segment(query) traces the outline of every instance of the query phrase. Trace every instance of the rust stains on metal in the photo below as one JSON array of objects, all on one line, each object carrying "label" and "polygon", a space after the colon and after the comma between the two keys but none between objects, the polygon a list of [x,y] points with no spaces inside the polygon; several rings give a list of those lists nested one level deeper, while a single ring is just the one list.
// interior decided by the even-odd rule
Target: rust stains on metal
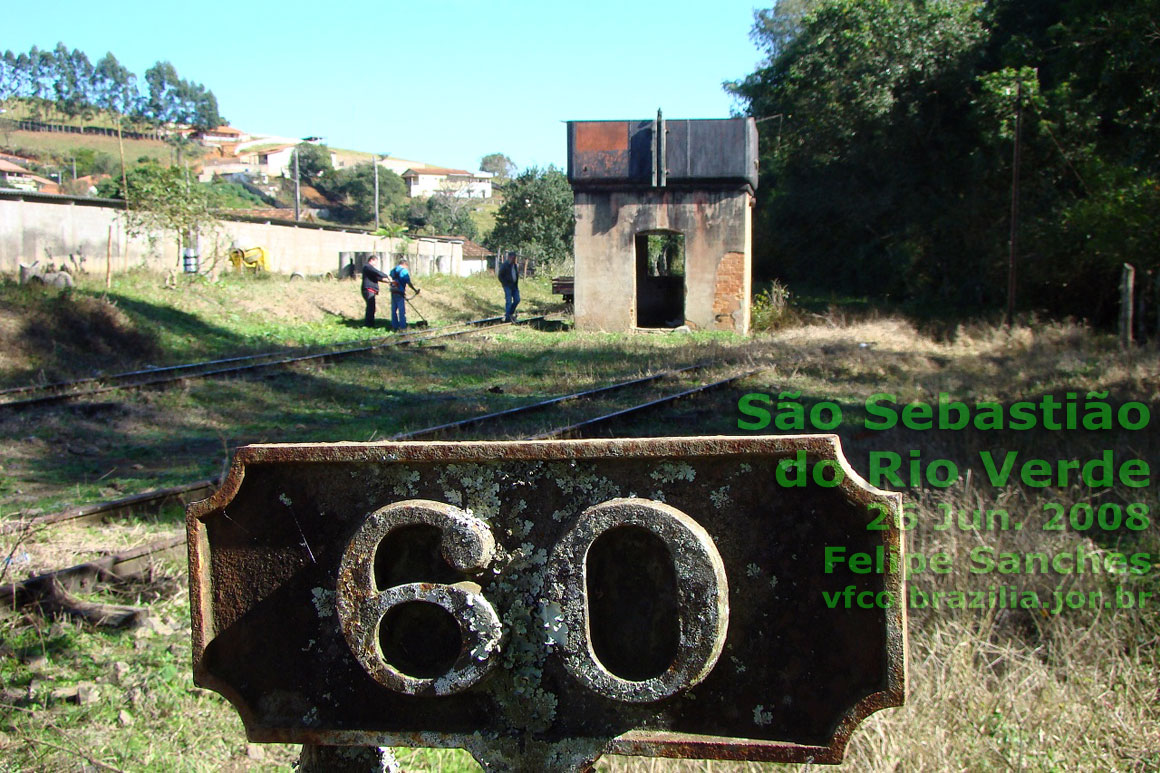
[{"label": "rust stains on metal", "polygon": [[607,122],[585,122],[577,125],[574,135],[575,150],[579,152],[608,151],[622,151],[628,149],[628,123],[623,121],[609,121]]},{"label": "rust stains on metal", "polygon": [[[603,753],[837,763],[856,725],[869,713],[904,700],[906,640],[901,571],[867,574],[822,569],[826,545],[861,552],[903,551],[894,518],[884,532],[866,528],[882,509],[897,514],[901,496],[872,489],[846,464],[834,435],[472,443],[407,443],[258,445],[240,449],[221,491],[188,509],[195,680],[226,695],[239,709],[251,740],[336,745],[465,747],[490,770],[582,769]],[[852,585],[860,592],[893,594],[900,603],[886,608],[836,608],[824,599]],[[778,472],[796,463],[826,467],[825,484],[787,485]]]}]

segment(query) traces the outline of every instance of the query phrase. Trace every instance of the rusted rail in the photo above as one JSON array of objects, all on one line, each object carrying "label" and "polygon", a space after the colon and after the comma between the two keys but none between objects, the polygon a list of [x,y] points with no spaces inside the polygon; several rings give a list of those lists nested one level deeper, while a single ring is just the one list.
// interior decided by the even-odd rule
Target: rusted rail
[{"label": "rusted rail", "polygon": [[632,406],[569,425],[553,429],[528,437],[529,440],[535,440],[557,438],[604,422],[610,421],[676,401],[685,397],[719,388],[762,370],[758,368],[741,372],[720,380]]},{"label": "rusted rail", "polygon": [[273,352],[121,373],[104,377],[12,388],[0,391],[0,407],[18,407],[62,401],[118,390],[134,389],[192,379],[232,374],[248,370],[285,365],[319,359],[333,358],[368,352],[383,347],[407,345],[516,325],[530,325],[545,320],[544,316],[528,317],[516,323],[506,323],[498,316],[444,326],[422,333],[416,332],[355,342],[346,342],[325,347],[308,347],[309,352],[287,355],[287,351]]},{"label": "rusted rail", "polygon": [[157,490],[143,492],[123,498],[77,507],[54,513],[27,519],[22,519],[0,522],[0,535],[24,531],[38,531],[44,528],[66,522],[84,521],[104,517],[121,512],[141,508],[148,509],[152,507],[160,508],[166,502],[177,500],[185,504],[189,500],[198,498],[198,494],[209,494],[218,486],[219,480],[214,478]]},{"label": "rusted rail", "polygon": [[[74,508],[33,518],[0,522],[0,536],[26,530],[38,530],[61,523],[99,518],[127,510],[138,509],[146,511],[175,499],[184,500],[200,493],[210,493],[220,482],[216,479],[208,479],[142,493],[127,497]],[[707,367],[707,362],[693,365],[552,398],[529,405],[521,406],[391,436],[390,441],[414,440],[448,431],[533,412],[569,401],[582,399],[656,381],[675,375]],[[645,402],[569,425],[555,428],[526,439],[545,439],[552,438],[676,401],[685,397],[725,386],[739,379],[756,373],[761,369],[750,369],[717,381]]]},{"label": "rusted rail", "polygon": [[622,382],[560,396],[528,405],[518,406],[512,408],[409,432],[401,433],[391,436],[389,440],[413,440],[438,434],[445,431],[461,429],[473,425],[532,412],[570,401],[582,399],[659,380],[671,376],[707,367],[706,362],[658,373]]},{"label": "rusted rail", "polygon": [[[211,493],[218,480],[203,480],[198,482],[140,494],[125,498],[72,509],[32,519],[0,524],[0,535],[16,532],[21,530],[46,528],[60,523],[104,516],[121,510],[140,509],[199,492]],[[543,409],[567,401],[580,399],[659,380],[671,376],[706,367],[705,362],[584,391],[565,395],[528,405],[395,435],[390,440],[410,440]],[[555,428],[526,438],[531,440],[556,438],[585,430],[600,424],[668,404],[687,397],[720,388],[760,371],[756,368],[736,373],[725,378],[565,426]],[[13,585],[0,588],[0,602],[15,600]],[[60,575],[65,577],[80,570],[75,566],[42,575],[46,577]],[[144,546],[140,555],[150,555],[161,549]],[[124,556],[106,557],[103,562],[129,560]],[[109,576],[97,574],[97,579]],[[86,570],[91,577],[94,572]]]}]

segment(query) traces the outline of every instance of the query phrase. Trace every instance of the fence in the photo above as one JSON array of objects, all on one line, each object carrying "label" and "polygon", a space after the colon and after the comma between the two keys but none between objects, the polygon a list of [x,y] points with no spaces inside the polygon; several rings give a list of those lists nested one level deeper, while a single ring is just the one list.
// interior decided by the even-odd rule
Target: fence
[{"label": "fence", "polygon": [[[12,130],[111,136],[118,136],[117,128],[94,126],[74,126],[29,120],[17,120],[13,119],[0,122],[0,128]],[[131,139],[145,139],[162,140],[166,135],[162,130],[157,129],[149,132],[129,131],[122,130],[121,137]]]}]

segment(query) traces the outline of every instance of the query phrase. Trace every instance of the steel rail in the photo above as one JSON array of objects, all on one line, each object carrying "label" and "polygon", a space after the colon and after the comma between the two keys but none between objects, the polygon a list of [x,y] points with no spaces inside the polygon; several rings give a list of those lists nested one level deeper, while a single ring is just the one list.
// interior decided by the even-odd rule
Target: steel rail
[{"label": "steel rail", "polygon": [[[40,530],[56,524],[77,520],[95,519],[120,511],[160,503],[198,491],[213,489],[221,482],[215,478],[141,493],[118,499],[95,503],[29,519],[0,522],[0,536],[24,530]],[[522,406],[390,436],[389,440],[396,441],[412,440],[425,436],[530,412],[568,401],[581,399],[658,380],[674,375],[708,367],[710,363],[700,363],[592,389],[560,396],[529,405]],[[682,397],[719,387],[760,370],[756,369],[733,375],[728,378],[577,423],[538,434],[525,439],[544,439],[676,400]]]},{"label": "steel rail", "polygon": [[33,603],[57,586],[65,587],[90,581],[94,582],[123,577],[136,569],[143,560],[164,552],[180,548],[186,544],[188,538],[184,535],[168,537],[130,549],[122,553],[97,557],[91,561],[41,573],[25,580],[0,586],[0,604],[10,609]]},{"label": "steel rail", "polygon": [[550,439],[580,429],[629,415],[675,401],[685,397],[722,387],[742,378],[761,371],[761,367],[741,372],[724,379],[696,387],[671,395],[662,397],[569,425],[553,429],[525,438],[529,440]]},{"label": "steel rail", "polygon": [[[294,348],[265,352],[166,366],[151,367],[104,376],[92,377],[46,384],[34,384],[0,389],[0,396],[53,389],[59,389],[87,383],[106,382],[117,379],[125,379],[140,376],[187,370],[243,361],[283,356]],[[396,340],[397,336],[382,336],[377,338],[349,341],[332,344],[321,344],[296,348],[303,350],[339,348],[372,342],[385,343]],[[444,325],[432,330],[439,330],[464,326],[478,326],[496,322],[502,319],[500,315]]]},{"label": "steel rail", "polygon": [[[229,374],[266,367],[271,367],[318,359],[351,355],[389,346],[401,346],[516,325],[523,325],[544,320],[544,316],[525,318],[516,323],[495,322],[499,317],[488,318],[446,326],[424,333],[408,333],[403,335],[370,339],[370,343],[345,349],[339,348],[350,344],[340,344],[320,352],[190,373],[172,374],[179,368],[207,365],[253,359],[249,357],[231,358],[203,363],[133,372],[105,378],[85,379],[74,382],[61,382],[65,386],[76,383],[103,383],[98,387],[65,392],[56,392],[15,400],[0,400],[0,408],[25,406],[62,401],[125,389],[135,389],[183,380]],[[111,379],[129,375],[162,373],[170,370],[169,375],[116,383],[106,383]],[[254,359],[270,355],[254,355]],[[464,328],[448,330],[444,328]]]},{"label": "steel rail", "polygon": [[393,441],[412,440],[450,430],[463,428],[472,425],[546,408],[568,401],[582,399],[600,394],[654,381],[677,374],[707,367],[709,363],[701,363],[592,389],[572,393],[552,398],[529,405],[518,406],[504,410],[408,432],[395,434],[388,439]]},{"label": "steel rail", "polygon": [[73,508],[27,519],[18,519],[0,522],[0,535],[22,532],[38,531],[49,526],[71,521],[84,521],[101,517],[121,511],[174,499],[180,499],[185,495],[204,490],[210,492],[221,483],[219,479],[213,478],[152,491],[147,491],[121,498]]},{"label": "steel rail", "polygon": [[[181,494],[218,485],[218,480],[205,480],[79,508],[30,520],[0,525],[0,535],[32,527],[46,527],[70,520],[91,517],[129,507],[172,498]],[[538,403],[483,415],[464,420],[393,436],[391,440],[407,440],[445,430],[492,420],[546,407],[564,402],[647,382],[709,366],[702,363],[555,398]],[[526,437],[530,440],[547,439],[653,408],[693,395],[719,388],[761,371],[762,367],[739,372],[722,379],[575,423]],[[17,594],[52,577],[63,577],[91,568],[93,563],[106,564],[111,562],[110,571],[117,565],[170,549],[184,543],[184,537],[178,537],[136,548],[127,553],[43,574],[29,580],[0,588],[0,603],[6,598],[16,601]]]}]

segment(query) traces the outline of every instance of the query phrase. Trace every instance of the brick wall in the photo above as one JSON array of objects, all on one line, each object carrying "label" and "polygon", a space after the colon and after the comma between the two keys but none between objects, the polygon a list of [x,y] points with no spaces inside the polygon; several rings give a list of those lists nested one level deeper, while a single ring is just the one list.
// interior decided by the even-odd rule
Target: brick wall
[{"label": "brick wall", "polygon": [[713,303],[714,325],[718,330],[741,331],[743,326],[739,324],[738,314],[744,309],[745,292],[745,278],[746,267],[745,254],[740,252],[727,252],[718,265]]}]

